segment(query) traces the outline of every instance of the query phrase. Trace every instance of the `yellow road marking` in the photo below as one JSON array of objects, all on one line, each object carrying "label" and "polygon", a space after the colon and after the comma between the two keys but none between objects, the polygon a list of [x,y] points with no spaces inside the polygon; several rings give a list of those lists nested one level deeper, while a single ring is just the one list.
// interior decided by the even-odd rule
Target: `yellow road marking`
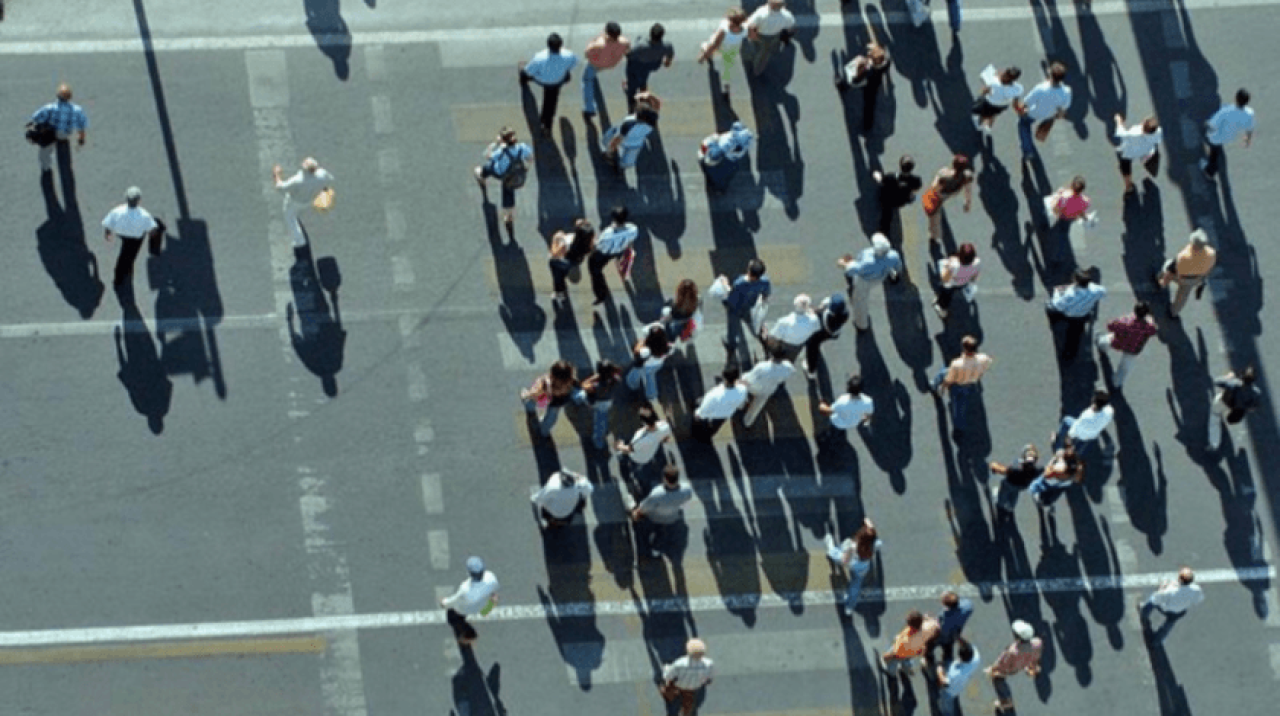
[{"label": "yellow road marking", "polygon": [[[493,141],[499,129],[504,125],[516,129],[523,141],[528,141],[528,123],[521,103],[510,102],[504,103],[457,105],[451,107],[455,136],[458,142],[485,144]],[[702,138],[714,132],[716,127],[713,108],[709,97],[704,99],[676,99],[664,100],[658,127],[662,135]],[[572,123],[576,136],[584,140],[587,135],[582,117],[582,104],[566,98],[562,92],[555,129],[555,139],[560,140],[560,122],[566,118]],[[625,115],[625,102],[620,93],[616,100],[607,101],[611,123],[619,123]],[[534,95],[540,104],[540,90],[535,88]],[[599,117],[594,125],[599,126]]]},{"label": "yellow road marking", "polygon": [[328,646],[325,638],[320,636],[300,636],[295,637],[228,640],[202,640],[132,644],[67,646],[44,648],[0,649],[0,666],[43,664],[60,664],[153,659],[200,658],[230,656],[261,656],[281,654],[322,654]]}]

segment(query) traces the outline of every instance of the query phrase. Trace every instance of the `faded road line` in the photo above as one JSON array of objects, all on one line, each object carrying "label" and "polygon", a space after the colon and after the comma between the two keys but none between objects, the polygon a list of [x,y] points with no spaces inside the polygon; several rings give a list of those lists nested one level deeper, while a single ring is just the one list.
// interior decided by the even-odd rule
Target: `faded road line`
[{"label": "faded road line", "polygon": [[210,640],[151,642],[133,644],[60,646],[44,648],[28,648],[0,649],[0,666],[43,664],[60,664],[113,661],[191,658],[261,656],[285,654],[321,654],[327,649],[327,640],[321,636],[299,636],[267,639]]}]

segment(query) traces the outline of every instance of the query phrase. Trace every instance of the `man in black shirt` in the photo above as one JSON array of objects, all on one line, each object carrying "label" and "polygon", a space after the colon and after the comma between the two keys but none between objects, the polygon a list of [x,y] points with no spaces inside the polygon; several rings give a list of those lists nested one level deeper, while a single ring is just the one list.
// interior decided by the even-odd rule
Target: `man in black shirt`
[{"label": "man in black shirt", "polygon": [[997,512],[1000,517],[1011,518],[1020,492],[1026,489],[1042,472],[1038,464],[1038,451],[1034,445],[1026,445],[1023,450],[1017,463],[1009,466],[994,462],[989,463],[992,474],[1002,475],[1004,479],[1000,485],[994,488]]},{"label": "man in black shirt", "polygon": [[1232,371],[1214,381],[1219,391],[1212,402],[1209,423],[1208,448],[1213,451],[1219,448],[1223,421],[1230,425],[1234,425],[1242,421],[1247,414],[1260,407],[1262,400],[1262,393],[1256,385],[1256,372],[1253,366],[1248,366],[1238,374]]},{"label": "man in black shirt", "polygon": [[903,155],[899,162],[899,172],[884,174],[879,171],[872,171],[872,177],[880,187],[878,199],[880,208],[879,232],[889,238],[892,223],[900,208],[915,201],[916,195],[922,187],[922,180],[912,173],[915,167],[914,160],[908,155]]},{"label": "man in black shirt", "polygon": [[634,112],[636,94],[648,89],[648,79],[651,73],[663,67],[670,67],[673,61],[675,52],[672,44],[664,39],[665,29],[662,24],[656,23],[651,27],[649,37],[637,41],[627,53],[625,71],[626,78],[624,89],[628,103],[628,112]]}]

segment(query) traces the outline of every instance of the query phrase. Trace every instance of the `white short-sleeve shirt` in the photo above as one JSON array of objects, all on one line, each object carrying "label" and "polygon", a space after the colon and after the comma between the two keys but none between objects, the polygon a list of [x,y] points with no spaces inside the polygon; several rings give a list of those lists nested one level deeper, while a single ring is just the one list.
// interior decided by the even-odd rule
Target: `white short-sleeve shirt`
[{"label": "white short-sleeve shirt", "polygon": [[1033,88],[1022,101],[1027,113],[1027,117],[1036,122],[1042,122],[1056,116],[1059,111],[1064,111],[1069,108],[1072,100],[1072,93],[1070,88],[1064,84],[1054,85],[1047,80]]},{"label": "white short-sleeve shirt", "polygon": [[639,464],[647,464],[654,458],[663,441],[672,434],[671,426],[665,421],[659,421],[655,426],[655,430],[651,431],[646,428],[639,429],[634,435],[630,443],[631,451],[630,456],[633,461]]},{"label": "white short-sleeve shirt", "polygon": [[279,190],[285,193],[294,201],[310,204],[323,189],[333,184],[334,177],[323,168],[318,168],[314,173],[301,170],[288,179],[284,181],[278,186]]},{"label": "white short-sleeve shirt", "polygon": [[848,429],[857,426],[865,416],[873,414],[874,404],[872,398],[861,394],[855,397],[847,393],[840,396],[832,405],[831,424],[839,429]]},{"label": "white short-sleeve shirt", "polygon": [[158,226],[151,214],[141,207],[130,207],[126,204],[121,204],[109,212],[102,221],[102,226],[119,236],[129,238],[142,238],[149,231]]}]

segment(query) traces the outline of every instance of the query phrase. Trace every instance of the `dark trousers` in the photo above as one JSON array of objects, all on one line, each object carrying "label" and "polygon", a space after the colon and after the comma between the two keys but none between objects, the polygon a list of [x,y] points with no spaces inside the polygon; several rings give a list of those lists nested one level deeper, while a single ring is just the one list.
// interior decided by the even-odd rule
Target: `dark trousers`
[{"label": "dark trousers", "polygon": [[596,300],[602,302],[610,298],[609,288],[603,272],[614,259],[620,258],[620,254],[603,254],[599,252],[593,252],[588,259],[588,271],[590,275],[593,294]]},{"label": "dark trousers", "polygon": [[815,372],[821,360],[821,344],[835,337],[824,328],[816,332],[807,342],[805,346],[807,368],[808,372]]},{"label": "dark trousers", "polygon": [[473,627],[468,623],[466,617],[452,609],[448,609],[446,614],[447,622],[454,632],[455,636],[459,642],[469,642],[473,641],[477,638],[477,634]]},{"label": "dark trousers", "polygon": [[1062,356],[1063,360],[1073,360],[1076,356],[1083,336],[1088,324],[1092,319],[1092,315],[1079,318],[1063,317],[1067,324],[1063,343]]},{"label": "dark trousers", "polygon": [[[137,238],[120,236],[121,247],[114,273],[114,283],[117,287],[132,277],[133,268],[143,243],[143,238]],[[160,232],[155,232],[150,236],[149,247],[149,253],[154,256],[159,255],[163,236]]]},{"label": "dark trousers", "polygon": [[558,293],[567,293],[567,277],[576,264],[564,258],[553,258],[549,260],[549,265],[553,280],[553,290]]},{"label": "dark trousers", "polygon": [[692,421],[692,427],[691,431],[694,439],[704,442],[710,442],[716,433],[725,422],[725,419],[716,419],[708,420],[695,416]]},{"label": "dark trousers", "polygon": [[1159,629],[1155,630],[1152,634],[1153,639],[1158,642],[1162,642],[1168,635],[1178,620],[1185,616],[1186,612],[1169,612],[1165,611],[1148,600],[1141,605],[1141,618],[1144,630],[1150,631],[1150,613],[1152,610],[1159,611],[1164,617],[1164,622]]},{"label": "dark trousers", "polygon": [[[543,99],[540,114],[540,123],[544,130],[550,132],[556,115],[560,90],[563,85],[569,81],[567,74],[565,79],[558,83],[552,85],[537,83],[543,88]],[[520,78],[521,84],[526,84],[533,79],[522,72]]]},{"label": "dark trousers", "polygon": [[881,199],[879,203],[880,212],[878,230],[888,238],[891,237],[891,231],[892,225],[899,212],[900,206],[892,202]]},{"label": "dark trousers", "polygon": [[1222,146],[1214,144],[1206,140],[1207,154],[1206,165],[1204,169],[1205,173],[1211,176],[1216,176],[1219,169],[1219,162],[1223,152]]},{"label": "dark trousers", "polygon": [[883,73],[872,71],[863,89],[863,133],[870,133],[874,126],[876,108],[883,80]]},{"label": "dark trousers", "polygon": [[963,290],[963,287],[951,287],[943,285],[939,285],[936,292],[936,300],[938,307],[945,311],[949,310],[953,299],[956,292]]},{"label": "dark trousers", "polygon": [[647,89],[647,83],[651,73],[661,67],[661,63],[653,64],[627,60],[624,71],[626,78],[626,95],[629,113],[634,110],[634,98],[637,93]]}]

